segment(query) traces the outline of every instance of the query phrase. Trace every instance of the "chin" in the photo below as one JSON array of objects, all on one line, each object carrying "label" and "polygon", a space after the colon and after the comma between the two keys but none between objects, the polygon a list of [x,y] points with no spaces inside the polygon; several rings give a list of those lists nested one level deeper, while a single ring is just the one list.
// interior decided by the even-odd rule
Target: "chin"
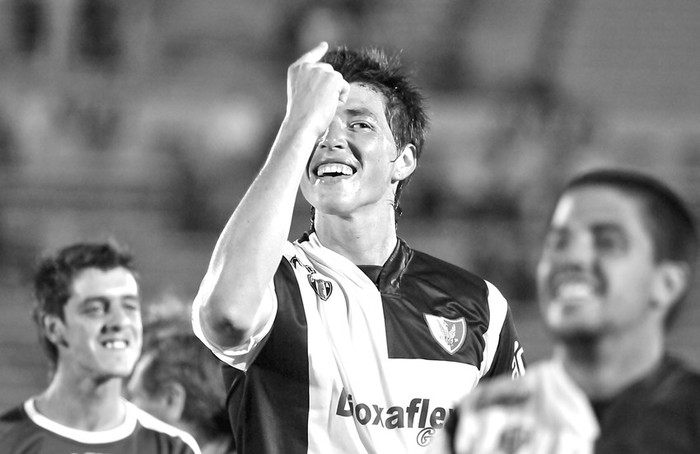
[{"label": "chin", "polygon": [[131,374],[135,366],[135,362],[133,363],[128,363],[116,365],[115,364],[105,365],[102,369],[102,375],[106,377],[117,378],[128,378]]}]

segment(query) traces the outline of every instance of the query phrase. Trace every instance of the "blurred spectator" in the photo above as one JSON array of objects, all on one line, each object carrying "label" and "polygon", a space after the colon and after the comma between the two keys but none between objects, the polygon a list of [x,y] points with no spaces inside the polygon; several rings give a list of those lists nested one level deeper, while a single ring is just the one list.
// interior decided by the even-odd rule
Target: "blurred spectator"
[{"label": "blurred spectator", "polygon": [[0,416],[0,444],[3,453],[37,453],[70,454],[79,453],[124,454],[196,454],[201,452],[192,436],[149,415],[121,397],[123,380],[130,375],[139,356],[142,344],[142,325],[139,287],[130,254],[114,243],[77,243],[64,248],[40,261],[34,280],[37,303],[34,314],[39,328],[40,338],[51,362],[51,379],[48,387],[39,395]]},{"label": "blurred spectator", "polygon": [[173,300],[153,306],[145,321],[143,353],[126,388],[133,403],[161,419],[193,435],[199,444],[204,454],[235,454],[235,446],[225,406],[226,394],[223,384],[220,361],[193,334],[190,319],[190,308]]}]

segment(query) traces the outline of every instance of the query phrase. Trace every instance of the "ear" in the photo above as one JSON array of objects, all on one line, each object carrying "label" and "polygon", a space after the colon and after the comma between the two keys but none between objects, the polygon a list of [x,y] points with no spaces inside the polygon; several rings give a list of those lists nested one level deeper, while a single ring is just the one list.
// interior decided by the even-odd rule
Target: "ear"
[{"label": "ear", "polygon": [[690,269],[686,263],[665,261],[661,263],[657,267],[657,271],[652,286],[652,301],[664,310],[665,313],[684,296],[689,286]]},{"label": "ear", "polygon": [[179,421],[181,418],[184,410],[186,398],[186,391],[184,387],[181,383],[174,381],[169,381],[163,385],[164,406],[163,411],[167,416],[167,421]]},{"label": "ear", "polygon": [[394,171],[392,177],[392,182],[400,181],[405,179],[413,173],[417,165],[416,150],[414,144],[407,144],[400,152],[394,162]]},{"label": "ear", "polygon": [[68,345],[65,339],[65,325],[62,319],[58,316],[54,314],[45,314],[41,316],[41,322],[44,334],[48,340],[54,344],[57,348],[60,346],[67,347]]}]

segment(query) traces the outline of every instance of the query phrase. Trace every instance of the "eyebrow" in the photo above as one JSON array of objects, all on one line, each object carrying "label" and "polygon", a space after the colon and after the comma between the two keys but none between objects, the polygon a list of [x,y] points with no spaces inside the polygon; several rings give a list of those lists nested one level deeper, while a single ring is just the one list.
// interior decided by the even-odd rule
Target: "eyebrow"
[{"label": "eyebrow", "polygon": [[352,116],[360,116],[364,115],[369,116],[375,119],[377,118],[374,112],[369,109],[362,107],[358,107],[360,108],[350,108],[346,109],[346,113],[350,114]]},{"label": "eyebrow", "polygon": [[604,223],[594,224],[590,229],[595,233],[607,233],[611,232],[616,233],[620,233],[624,234],[627,230],[619,224],[610,222],[602,222]]},{"label": "eyebrow", "polygon": [[[103,295],[98,295],[96,296],[91,296],[86,298],[81,301],[81,305],[87,305],[94,302],[109,302],[111,298],[107,296]],[[121,300],[138,301],[142,301],[138,294],[126,294],[118,298]]]}]

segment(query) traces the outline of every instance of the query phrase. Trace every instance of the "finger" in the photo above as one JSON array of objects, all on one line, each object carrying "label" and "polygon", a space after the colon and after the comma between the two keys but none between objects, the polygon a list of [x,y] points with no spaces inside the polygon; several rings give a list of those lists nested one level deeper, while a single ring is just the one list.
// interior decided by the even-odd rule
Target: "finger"
[{"label": "finger", "polygon": [[308,52],[298,59],[298,62],[303,63],[313,63],[317,62],[324,56],[327,51],[329,46],[327,42],[322,41],[313,49]]}]

